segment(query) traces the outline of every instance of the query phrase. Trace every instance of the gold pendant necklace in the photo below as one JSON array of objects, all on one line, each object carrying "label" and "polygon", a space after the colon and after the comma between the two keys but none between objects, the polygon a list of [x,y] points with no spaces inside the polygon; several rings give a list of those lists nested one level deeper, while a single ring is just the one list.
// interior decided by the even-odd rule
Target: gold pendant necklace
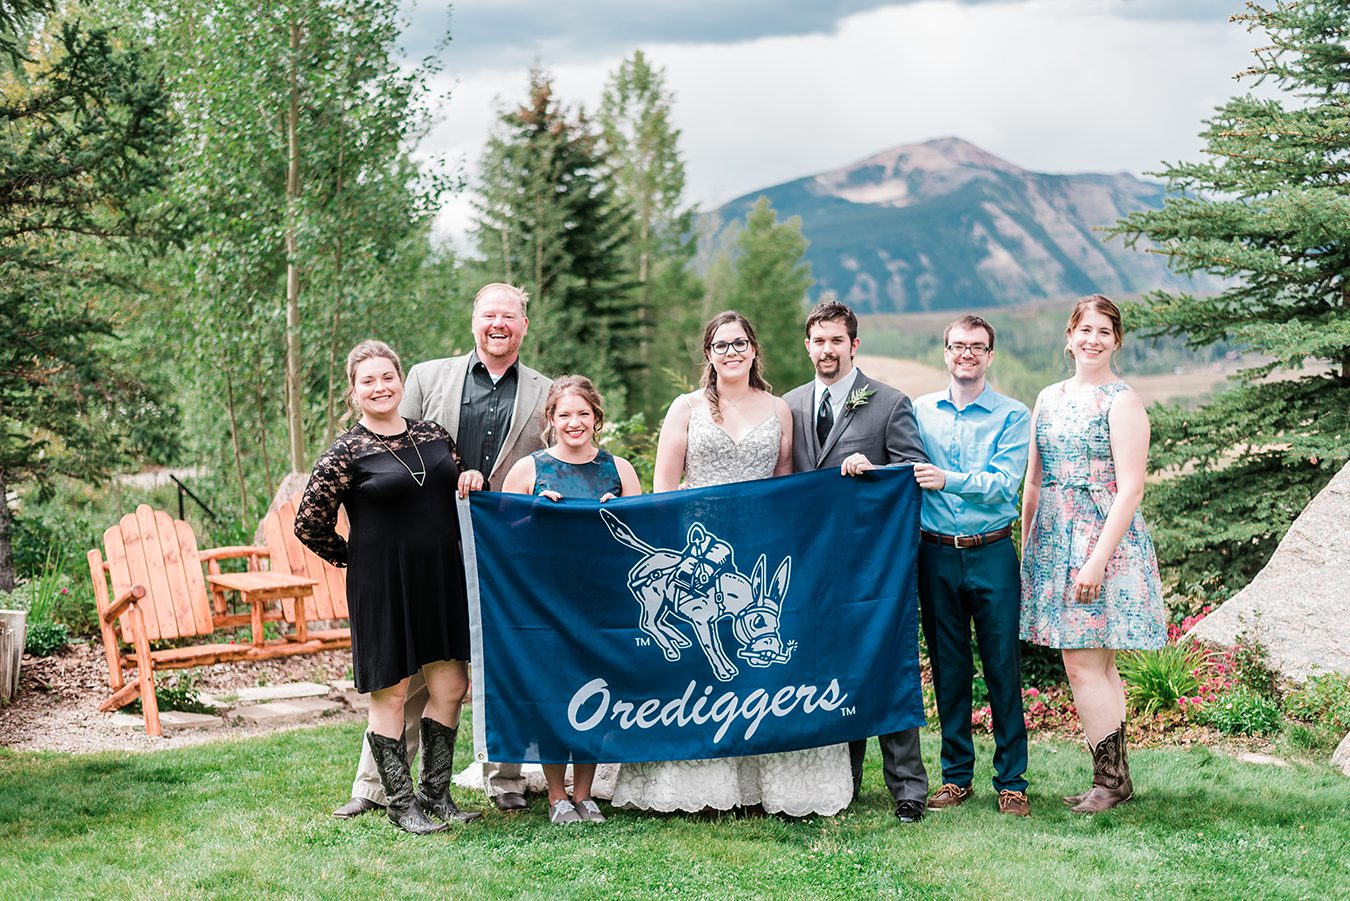
[{"label": "gold pendant necklace", "polygon": [[425,464],[415,440],[413,440],[409,429],[409,439],[419,459],[420,471],[414,471],[383,439],[380,435],[372,430],[367,429],[379,442],[409,473],[419,487],[423,486],[427,475]]}]

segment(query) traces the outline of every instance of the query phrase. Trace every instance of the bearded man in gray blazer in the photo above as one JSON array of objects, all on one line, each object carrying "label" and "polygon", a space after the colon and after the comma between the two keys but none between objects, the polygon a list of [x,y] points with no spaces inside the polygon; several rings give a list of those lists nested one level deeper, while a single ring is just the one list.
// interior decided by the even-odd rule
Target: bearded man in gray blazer
[{"label": "bearded man in gray blazer", "polygon": [[[816,379],[785,394],[793,421],[793,467],[796,472],[839,467],[842,475],[853,476],[873,467],[901,463],[928,463],[910,400],[902,391],[870,379],[852,363],[860,342],[857,333],[857,317],[847,305],[834,301],[818,303],[806,320],[806,348],[816,371]],[[885,781],[896,803],[895,815],[904,824],[921,820],[926,806],[928,782],[920,751],[918,728],[879,736]],[[867,739],[849,742],[855,798],[860,788]]]},{"label": "bearded man in gray blazer", "polygon": [[[405,418],[434,420],[454,437],[463,466],[486,474],[489,488],[498,487],[517,460],[543,447],[544,409],[551,380],[519,362],[519,349],[528,329],[526,293],[505,283],[492,283],[480,289],[475,298],[472,325],[476,348],[466,355],[429,361],[413,366],[408,372],[399,413]],[[364,741],[351,800],[333,812],[333,817],[348,818],[385,806],[386,800],[370,749]],[[525,783],[519,764],[483,763],[484,788],[497,806],[506,811],[526,810]],[[420,672],[410,678],[405,706],[405,733],[410,757],[416,753],[420,720],[428,695]]]}]

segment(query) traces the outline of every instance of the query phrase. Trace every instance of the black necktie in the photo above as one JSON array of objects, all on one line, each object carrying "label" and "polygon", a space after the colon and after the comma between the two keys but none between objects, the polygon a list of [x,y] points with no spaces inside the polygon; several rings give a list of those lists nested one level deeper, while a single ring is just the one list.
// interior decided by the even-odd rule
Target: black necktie
[{"label": "black necktie", "polygon": [[834,421],[834,416],[830,398],[830,392],[827,387],[822,393],[821,401],[816,420],[816,431],[819,443],[823,446],[832,428]]}]

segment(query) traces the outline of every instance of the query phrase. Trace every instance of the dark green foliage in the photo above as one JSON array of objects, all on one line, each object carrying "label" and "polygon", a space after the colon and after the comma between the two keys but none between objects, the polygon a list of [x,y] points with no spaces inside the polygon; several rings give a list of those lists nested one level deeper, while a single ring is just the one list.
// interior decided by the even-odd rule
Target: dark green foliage
[{"label": "dark green foliage", "polygon": [[629,230],[621,250],[632,281],[626,305],[633,332],[626,356],[636,362],[626,378],[630,409],[659,417],[677,390],[663,374],[666,369],[694,375],[701,353],[690,353],[690,343],[697,344],[703,287],[690,266],[696,249],[692,209],[684,207],[685,170],[678,146],[680,133],[670,120],[674,98],[665,83],[665,71],[654,66],[640,49],[621,62],[608,81],[598,114],[604,154],[612,172],[616,199],[628,214]]},{"label": "dark green foliage", "polygon": [[61,622],[48,620],[28,624],[26,630],[25,651],[29,654],[40,657],[46,657],[64,648],[70,643],[71,635],[69,627]]},{"label": "dark green foliage", "polygon": [[[0,495],[24,479],[46,484],[58,473],[98,480],[122,459],[138,454],[131,438],[156,405],[148,383],[113,346],[113,320],[83,292],[110,282],[112,247],[155,230],[142,206],[164,177],[161,152],[172,135],[167,98],[159,78],[136,47],[118,47],[107,32],[60,24],[48,54],[21,79],[16,74],[0,103],[0,120],[6,123],[6,140],[0,144],[0,333],[6,337],[0,344]],[[0,590],[14,585],[8,512],[0,504]]]},{"label": "dark green foliage", "polygon": [[479,177],[481,199],[476,205],[476,239],[482,259],[480,280],[508,282],[522,287],[530,296],[529,364],[550,375],[577,373],[589,376],[604,393],[612,416],[625,410],[625,396],[642,367],[633,348],[634,323],[626,296],[633,282],[623,256],[630,225],[629,211],[619,203],[597,134],[584,114],[569,112],[554,96],[551,77],[537,69],[531,72],[527,102],[503,112],[485,153]]},{"label": "dark green foliage", "polygon": [[1236,687],[1220,695],[1200,708],[1194,715],[1197,721],[1230,735],[1263,735],[1278,731],[1281,723],[1281,711],[1278,703],[1266,696],[1247,687]]},{"label": "dark green foliage", "polygon": [[1021,670],[1023,687],[1045,688],[1068,683],[1063,663],[1062,655],[1059,650],[1026,642],[1021,642]]},{"label": "dark green foliage", "polygon": [[53,12],[57,5],[57,0],[5,0],[0,6],[0,66],[8,66],[16,68],[26,59],[25,37],[31,30],[37,17]]},{"label": "dark green foliage", "polygon": [[766,377],[780,394],[812,378],[813,370],[804,346],[804,325],[808,307],[807,292],[813,283],[809,265],[804,260],[807,243],[801,233],[801,220],[795,216],[781,223],[767,198],[760,197],[750,212],[737,239],[734,258],[735,274],[725,306],[745,314],[754,325],[761,348]]},{"label": "dark green foliage", "polygon": [[[1346,109],[1350,99],[1350,9],[1340,2],[1302,0],[1272,6],[1253,3],[1235,19],[1260,35],[1255,64],[1243,75],[1282,89],[1275,98],[1236,97],[1217,109],[1201,134],[1209,160],[1171,165],[1163,173],[1172,195],[1161,210],[1128,215],[1111,230],[1132,244],[1147,239],[1182,273],[1205,272],[1228,279],[1226,289],[1211,297],[1156,292],[1129,315],[1151,335],[1181,336],[1196,348],[1227,339],[1268,361],[1246,372],[1241,383],[1199,411],[1154,410],[1151,470],[1171,475],[1151,490],[1150,506],[1168,513],[1156,519],[1161,562],[1182,582],[1207,590],[1240,588],[1263,565],[1294,517],[1350,456],[1350,256],[1350,199],[1345,190],[1346,156],[1350,149]],[[1283,373],[1279,381],[1257,381],[1272,373]]]},{"label": "dark green foliage", "polygon": [[[160,709],[193,713],[214,714],[216,709],[202,700],[199,689],[200,677],[195,670],[187,670],[168,675],[161,673],[156,675],[156,699]],[[129,713],[140,714],[142,710],[141,702],[138,698],[124,709]]]},{"label": "dark green foliage", "polygon": [[1350,676],[1339,673],[1329,673],[1309,678],[1304,685],[1287,693],[1283,699],[1283,711],[1290,717],[1326,727],[1340,737],[1350,731]]}]

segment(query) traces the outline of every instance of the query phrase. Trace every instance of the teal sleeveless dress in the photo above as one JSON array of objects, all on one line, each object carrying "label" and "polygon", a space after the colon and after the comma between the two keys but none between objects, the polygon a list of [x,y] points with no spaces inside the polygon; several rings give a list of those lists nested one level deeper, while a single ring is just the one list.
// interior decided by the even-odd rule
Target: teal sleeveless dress
[{"label": "teal sleeveless dress", "polygon": [[565,498],[590,499],[598,500],[606,494],[611,493],[619,497],[622,493],[621,480],[612,454],[601,448],[591,463],[575,464],[559,460],[544,450],[535,451],[531,456],[535,467],[534,495],[539,495],[546,490],[555,491]]}]

